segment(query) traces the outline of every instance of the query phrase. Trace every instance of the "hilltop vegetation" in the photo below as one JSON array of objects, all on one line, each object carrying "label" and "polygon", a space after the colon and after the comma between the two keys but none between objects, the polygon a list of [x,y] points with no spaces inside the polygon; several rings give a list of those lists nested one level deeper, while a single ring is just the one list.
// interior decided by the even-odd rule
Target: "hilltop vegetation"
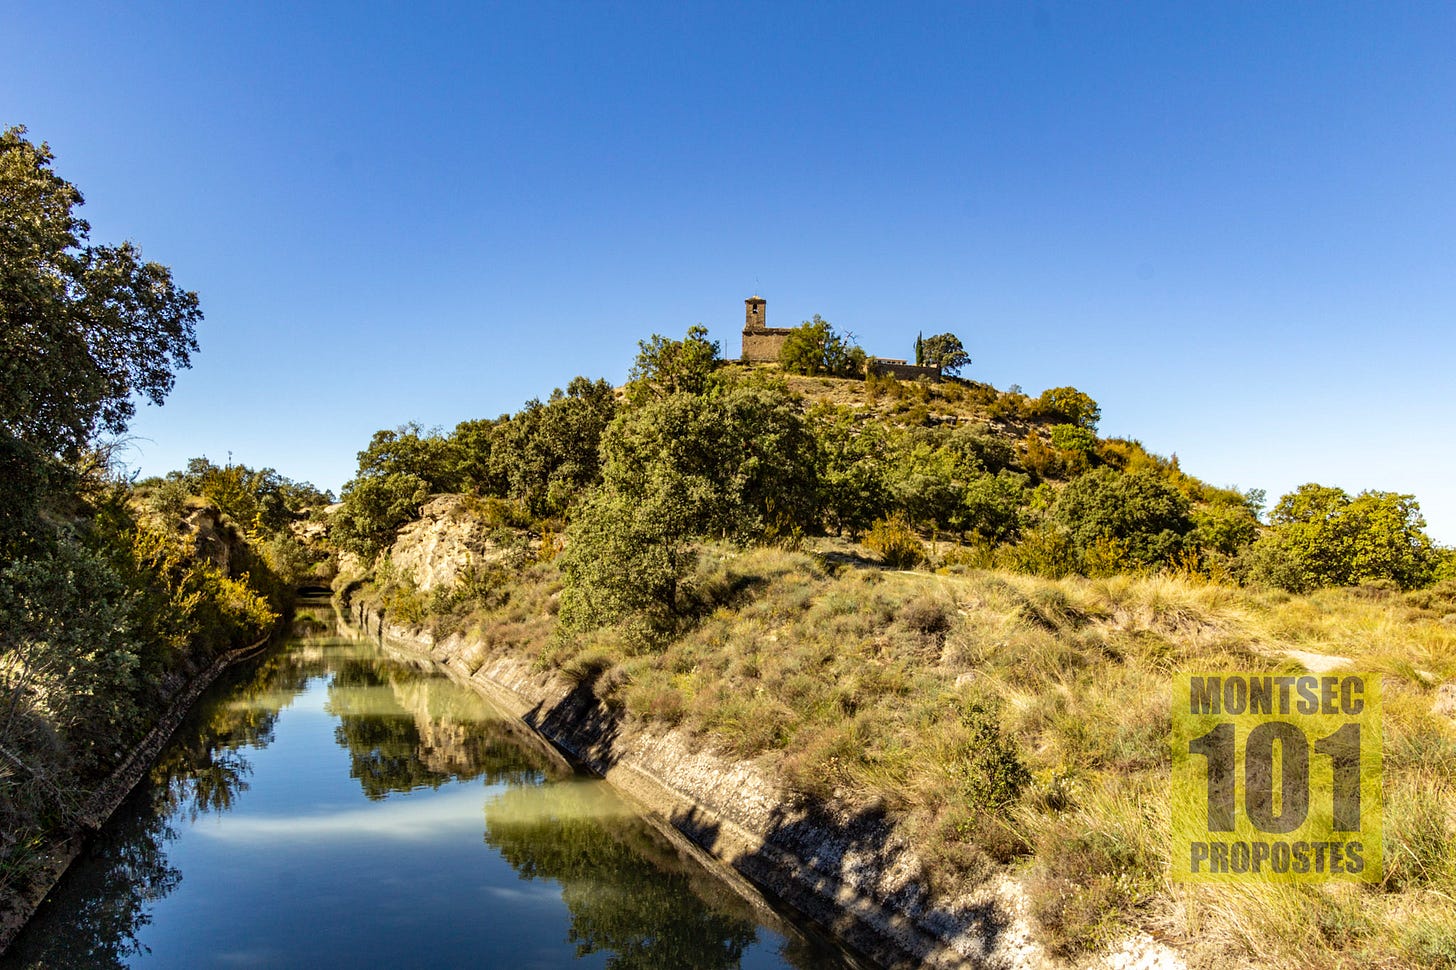
[{"label": "hilltop vegetation", "polygon": [[[618,391],[582,378],[514,415],[464,423],[448,435],[409,426],[375,435],[344,495],[333,535],[357,558],[340,591],[373,602],[393,621],[460,635],[469,669],[508,653],[580,681],[632,725],[689,730],[717,749],[760,762],[799,800],[882,805],[910,835],[925,868],[919,876],[948,897],[1004,871],[1019,876],[1049,948],[1072,960],[1142,927],[1181,945],[1197,966],[1235,959],[1271,966],[1456,966],[1453,776],[1456,730],[1436,704],[1439,685],[1456,680],[1456,592],[1450,552],[1429,542],[1413,497],[1308,485],[1278,501],[1264,525],[1261,493],[1207,485],[1133,441],[1099,438],[1097,402],[1071,386],[1030,396],[968,381],[853,380],[726,364],[697,327],[681,341],[656,336],[643,343],[628,385]],[[1304,663],[1352,664],[1385,675],[1387,875],[1374,887],[1264,885],[1246,890],[1174,886],[1168,876],[1169,676],[1174,670],[1297,669]],[[489,537],[446,582],[422,583],[390,545],[432,492],[465,492],[448,505]]]},{"label": "hilltop vegetation", "polygon": [[[1430,543],[1414,497],[1371,490],[1356,496],[1312,483],[1281,499],[1262,525],[1263,492],[1207,485],[1133,441],[1098,437],[1099,406],[1074,387],[1050,388],[1035,398],[969,381],[905,382],[881,375],[858,381],[725,364],[701,327],[679,341],[656,335],[643,342],[629,382],[619,395],[603,381],[580,378],[511,416],[465,422],[448,435],[409,425],[375,434],[344,494],[333,532],[340,546],[369,560],[383,550],[433,493],[463,492],[508,503],[521,523],[554,535],[569,529],[569,546],[592,553],[568,553],[569,596],[593,601],[573,616],[612,623],[634,616],[663,633],[688,605],[676,599],[698,538],[731,538],[741,544],[783,543],[821,534],[861,539],[902,565],[931,557],[923,541],[936,544],[936,559],[1056,577],[1161,569],[1214,580],[1298,591],[1384,580],[1409,590],[1454,575],[1452,553]],[[590,564],[605,561],[614,569],[651,577],[648,598],[611,586]]]}]

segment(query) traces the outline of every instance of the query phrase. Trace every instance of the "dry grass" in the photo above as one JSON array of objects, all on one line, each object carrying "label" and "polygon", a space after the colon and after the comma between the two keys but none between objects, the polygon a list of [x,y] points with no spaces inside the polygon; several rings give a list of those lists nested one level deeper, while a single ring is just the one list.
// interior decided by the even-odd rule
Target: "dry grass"
[{"label": "dry grass", "polygon": [[[1022,875],[1052,948],[1073,956],[1144,928],[1184,948],[1194,965],[1456,967],[1456,724],[1430,711],[1436,685],[1456,680],[1456,625],[1442,620],[1450,606],[1383,590],[1326,591],[1302,598],[1159,575],[1051,579],[961,566],[942,574],[839,565],[804,551],[708,549],[692,582],[712,609],[693,630],[659,651],[639,654],[612,629],[571,640],[554,635],[555,568],[540,562],[504,586],[500,602],[451,622],[472,640],[472,662],[503,650],[580,678],[595,673],[598,696],[640,722],[682,727],[731,755],[757,758],[803,798],[877,802],[896,812],[914,840],[932,886],[951,894],[1003,867]],[[1300,670],[1292,651],[1383,674],[1386,878],[1379,886],[1174,886],[1168,879],[1171,674],[1178,670]]]}]

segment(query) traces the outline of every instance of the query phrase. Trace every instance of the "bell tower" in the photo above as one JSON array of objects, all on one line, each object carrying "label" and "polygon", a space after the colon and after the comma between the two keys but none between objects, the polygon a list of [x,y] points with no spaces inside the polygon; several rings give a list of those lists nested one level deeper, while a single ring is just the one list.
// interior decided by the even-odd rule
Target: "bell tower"
[{"label": "bell tower", "polygon": [[766,302],[762,297],[755,295],[745,300],[745,331],[761,331],[766,329]]}]

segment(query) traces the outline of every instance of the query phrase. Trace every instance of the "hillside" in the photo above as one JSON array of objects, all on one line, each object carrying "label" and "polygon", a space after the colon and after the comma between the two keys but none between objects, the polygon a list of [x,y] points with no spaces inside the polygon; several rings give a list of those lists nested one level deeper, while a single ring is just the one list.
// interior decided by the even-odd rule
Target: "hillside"
[{"label": "hillside", "polygon": [[[411,428],[377,434],[345,496],[334,534],[350,550],[336,588],[352,610],[373,609],[396,627],[425,632],[465,672],[511,657],[584,686],[622,733],[677,732],[772,779],[788,804],[885,813],[936,900],[968,899],[1010,878],[1023,901],[997,917],[1032,927],[1043,959],[1083,964],[1134,938],[1163,940],[1191,966],[1456,966],[1455,887],[1456,585],[1449,582],[1450,554],[1426,540],[1411,497],[1307,487],[1277,502],[1267,526],[1255,517],[1262,495],[1206,485],[1133,442],[1098,439],[1096,402],[1070,387],[1029,398],[964,381],[935,385],[779,375],[774,368],[684,367],[692,336],[639,364],[623,393],[582,380],[511,417],[463,424],[447,437]],[[1308,669],[1373,671],[1384,687],[1385,870],[1380,883],[1177,885],[1168,875],[1171,677],[1178,671],[1295,673]],[[365,520],[368,510],[392,511],[398,522]]]}]

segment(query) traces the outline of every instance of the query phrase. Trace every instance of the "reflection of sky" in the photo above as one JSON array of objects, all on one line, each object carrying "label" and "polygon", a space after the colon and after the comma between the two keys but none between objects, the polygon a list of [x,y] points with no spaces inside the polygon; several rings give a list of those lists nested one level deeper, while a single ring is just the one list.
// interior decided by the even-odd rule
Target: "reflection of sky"
[{"label": "reflection of sky", "polygon": [[348,810],[305,814],[228,817],[218,825],[200,827],[199,831],[205,838],[234,843],[322,842],[326,840],[381,839],[416,841],[438,839],[463,831],[475,833],[480,827],[481,787],[471,786],[466,788],[417,793],[420,797],[387,800]]}]

